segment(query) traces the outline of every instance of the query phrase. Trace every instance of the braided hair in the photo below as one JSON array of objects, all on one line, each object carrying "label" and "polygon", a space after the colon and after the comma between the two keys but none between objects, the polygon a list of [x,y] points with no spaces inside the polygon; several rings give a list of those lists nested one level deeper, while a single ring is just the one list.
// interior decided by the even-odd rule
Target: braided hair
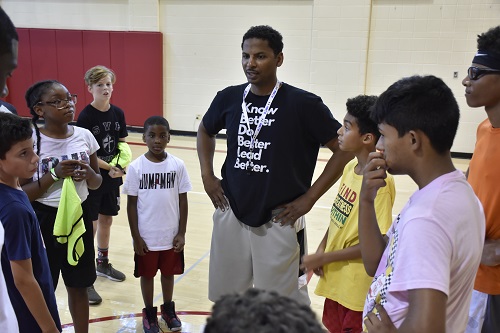
[{"label": "braided hair", "polygon": [[31,120],[35,130],[37,139],[37,149],[36,153],[39,155],[41,142],[40,131],[38,127],[37,122],[39,120],[40,116],[35,112],[34,107],[39,103],[41,98],[53,85],[57,84],[62,85],[61,83],[55,80],[46,80],[44,81],[40,81],[34,84],[26,90],[25,99],[28,107],[32,116],[32,120]]},{"label": "braided hair", "polygon": [[[34,84],[26,90],[25,99],[28,107],[32,116],[31,120],[36,134],[36,147],[37,149],[36,154],[40,157],[41,138],[39,129],[37,123],[40,117],[35,111],[34,108],[40,101],[42,96],[56,84],[61,85],[61,83],[55,80],[43,80],[45,81],[40,81]],[[37,181],[39,186],[41,186],[40,179],[39,168],[37,168],[38,181]]]}]

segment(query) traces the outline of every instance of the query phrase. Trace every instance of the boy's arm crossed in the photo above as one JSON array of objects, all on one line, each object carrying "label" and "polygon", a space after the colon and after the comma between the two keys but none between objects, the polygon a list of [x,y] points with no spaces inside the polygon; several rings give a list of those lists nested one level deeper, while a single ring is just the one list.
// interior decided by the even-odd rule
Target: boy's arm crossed
[{"label": "boy's arm crossed", "polygon": [[150,252],[145,242],[140,235],[138,227],[138,219],[137,202],[138,196],[127,195],[127,212],[129,224],[131,232],[131,235],[133,239],[134,252],[138,255],[143,256],[146,252]]},{"label": "boy's arm crossed", "polygon": [[33,274],[32,264],[31,259],[27,259],[23,260],[14,260],[10,261],[14,282],[17,288],[31,313],[40,327],[43,333],[54,333],[59,331],[46,304],[43,294],[38,283]]}]

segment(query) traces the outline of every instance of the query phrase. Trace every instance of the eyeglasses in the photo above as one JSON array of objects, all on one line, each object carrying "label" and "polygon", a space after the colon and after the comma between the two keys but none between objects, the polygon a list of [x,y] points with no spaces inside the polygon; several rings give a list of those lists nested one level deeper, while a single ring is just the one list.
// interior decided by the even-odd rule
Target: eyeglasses
[{"label": "eyeglasses", "polygon": [[66,108],[67,108],[70,103],[72,103],[74,106],[77,102],[77,95],[72,93],[68,99],[57,99],[53,101],[41,102],[36,103],[44,105],[45,104],[50,105],[54,107],[59,110]]},{"label": "eyeglasses", "polygon": [[479,79],[482,75],[493,74],[500,74],[500,70],[490,69],[480,68],[472,66],[473,67],[469,67],[467,72],[468,76],[471,80],[475,80]]}]

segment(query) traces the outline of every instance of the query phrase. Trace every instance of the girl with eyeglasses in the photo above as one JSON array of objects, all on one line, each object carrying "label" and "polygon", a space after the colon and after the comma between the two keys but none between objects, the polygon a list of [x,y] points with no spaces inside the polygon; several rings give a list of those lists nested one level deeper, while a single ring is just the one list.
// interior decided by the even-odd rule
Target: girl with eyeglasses
[{"label": "girl with eyeglasses", "polygon": [[[37,171],[32,178],[22,181],[23,190],[27,193],[40,224],[42,234],[46,249],[55,290],[61,272],[68,294],[68,304],[74,325],[75,333],[88,332],[89,308],[88,303],[87,288],[93,284],[96,278],[94,262],[94,253],[92,219],[86,204],[89,189],[97,189],[102,182],[96,155],[99,145],[89,130],[68,124],[74,119],[76,96],[69,93],[66,87],[58,81],[48,80],[36,83],[28,89],[25,96],[35,130],[33,135],[35,150],[40,158]],[[54,235],[54,226],[59,205],[60,205],[63,182],[66,177],[72,177],[78,195],[82,203],[83,217],[85,231],[82,237],[84,246],[83,253],[75,265],[68,263],[68,246],[57,243]],[[39,126],[37,122],[41,117],[45,122]]]}]

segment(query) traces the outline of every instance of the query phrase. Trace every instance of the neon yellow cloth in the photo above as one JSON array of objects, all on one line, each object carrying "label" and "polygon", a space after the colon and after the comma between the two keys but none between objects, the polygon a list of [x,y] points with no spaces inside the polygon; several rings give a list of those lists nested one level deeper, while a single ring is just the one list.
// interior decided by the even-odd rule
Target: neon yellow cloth
[{"label": "neon yellow cloth", "polygon": [[131,163],[132,159],[132,152],[128,144],[125,142],[120,141],[118,144],[117,148],[118,152],[109,163],[110,165],[114,166],[118,166],[122,168],[126,167]]},{"label": "neon yellow cloth", "polygon": [[67,257],[68,263],[74,266],[78,264],[78,262],[85,250],[82,237],[86,230],[83,218],[83,211],[81,205],[81,201],[78,195],[72,177],[68,177],[64,179],[59,206],[57,212],[53,231],[53,235],[59,243],[63,244],[67,243],[68,252]]}]

